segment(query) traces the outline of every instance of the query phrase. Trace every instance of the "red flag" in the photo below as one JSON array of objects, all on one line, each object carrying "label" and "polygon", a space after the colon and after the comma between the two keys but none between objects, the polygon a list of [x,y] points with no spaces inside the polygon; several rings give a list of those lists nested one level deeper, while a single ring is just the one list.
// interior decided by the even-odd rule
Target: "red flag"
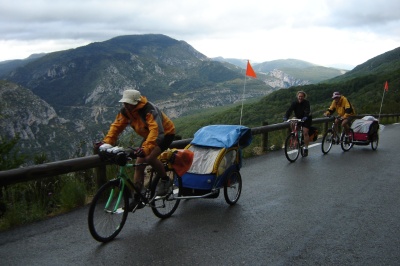
[{"label": "red flag", "polygon": [[256,78],[256,74],[250,64],[248,60],[247,66],[246,73],[247,77],[248,76]]},{"label": "red flag", "polygon": [[386,81],[384,87],[384,89],[387,93],[388,89],[388,82]]}]

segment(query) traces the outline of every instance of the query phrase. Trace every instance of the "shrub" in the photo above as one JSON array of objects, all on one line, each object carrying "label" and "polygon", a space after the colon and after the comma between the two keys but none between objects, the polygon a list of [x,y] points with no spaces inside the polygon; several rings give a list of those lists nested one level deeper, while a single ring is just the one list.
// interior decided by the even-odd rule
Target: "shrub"
[{"label": "shrub", "polygon": [[74,208],[79,206],[83,206],[86,202],[86,192],[85,183],[79,179],[73,178],[68,178],[61,182],[63,183],[59,195],[59,201],[62,209],[66,211]]}]

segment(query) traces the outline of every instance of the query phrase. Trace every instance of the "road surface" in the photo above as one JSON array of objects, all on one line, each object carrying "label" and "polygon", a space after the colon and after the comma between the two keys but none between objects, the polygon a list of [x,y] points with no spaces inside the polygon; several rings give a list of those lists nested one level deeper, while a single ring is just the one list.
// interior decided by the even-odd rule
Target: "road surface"
[{"label": "road surface", "polygon": [[218,199],[201,199],[182,201],[176,213],[170,219],[160,220],[147,208],[130,216],[120,235],[113,241],[107,244],[98,243],[91,236],[87,227],[87,207],[53,218],[9,231],[0,233],[0,265],[208,265],[400,265],[400,181],[398,172],[400,143],[400,124],[388,126],[383,130],[378,150],[374,151],[368,146],[356,146],[348,152],[342,152],[340,146],[334,146],[328,155],[323,155],[318,145],[310,148],[309,157],[300,159],[294,163],[289,163],[285,157],[283,151],[275,152],[245,160],[241,172],[243,180],[242,196],[234,207],[225,202],[222,193]]}]

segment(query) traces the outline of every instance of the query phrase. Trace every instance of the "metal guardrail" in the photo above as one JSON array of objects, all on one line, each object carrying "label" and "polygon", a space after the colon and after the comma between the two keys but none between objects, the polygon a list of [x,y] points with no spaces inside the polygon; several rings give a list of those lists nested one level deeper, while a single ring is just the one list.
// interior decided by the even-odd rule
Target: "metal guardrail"
[{"label": "metal guardrail", "polygon": [[[69,173],[90,169],[92,168],[105,167],[105,165],[96,154],[91,156],[88,156],[60,161],[25,167],[2,171],[0,171],[0,187],[23,182]],[[252,128],[251,131],[253,135],[263,134],[262,139],[263,147],[267,147],[268,139],[268,133],[270,132],[289,128],[289,123],[277,123],[279,124],[268,125]],[[170,148],[184,148],[190,143],[192,139],[176,140],[171,144]],[[315,118],[312,125],[325,123],[323,131],[325,131],[328,126],[328,122],[333,121],[333,118]],[[397,117],[397,122],[399,121],[400,114],[381,114],[379,118]],[[359,115],[355,118],[360,118],[367,115]],[[377,117],[379,115],[371,115]]]}]

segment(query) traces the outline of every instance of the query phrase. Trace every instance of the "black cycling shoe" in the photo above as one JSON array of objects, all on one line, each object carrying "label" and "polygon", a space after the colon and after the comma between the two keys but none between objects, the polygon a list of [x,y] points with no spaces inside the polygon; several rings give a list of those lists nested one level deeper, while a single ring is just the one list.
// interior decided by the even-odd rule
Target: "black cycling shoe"
[{"label": "black cycling shoe", "polygon": [[131,201],[128,208],[128,211],[132,212],[133,211],[139,209],[141,209],[146,206],[145,205],[143,202],[141,202],[139,198],[135,195],[133,201],[132,199],[132,203]]},{"label": "black cycling shoe", "polygon": [[139,202],[137,208],[135,209],[141,209],[145,207],[145,204],[143,202]]},{"label": "black cycling shoe", "polygon": [[135,201],[133,201],[129,203],[128,211],[130,212],[133,211],[137,204]]},{"label": "black cycling shoe", "polygon": [[303,154],[304,157],[307,157],[308,155],[308,149],[304,149]]}]

